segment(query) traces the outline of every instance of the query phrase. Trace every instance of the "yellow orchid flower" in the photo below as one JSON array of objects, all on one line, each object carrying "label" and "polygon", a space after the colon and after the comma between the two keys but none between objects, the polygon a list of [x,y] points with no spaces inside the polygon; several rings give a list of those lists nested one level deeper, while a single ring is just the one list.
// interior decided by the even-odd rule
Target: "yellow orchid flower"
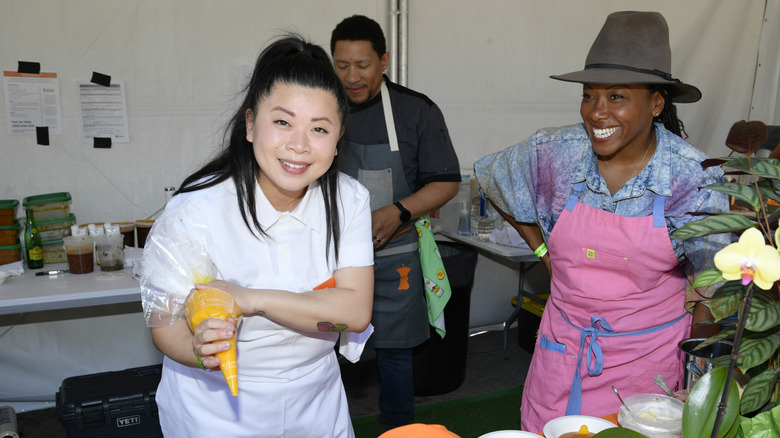
[{"label": "yellow orchid flower", "polygon": [[779,226],[775,233],[775,238],[774,242],[779,252],[780,250],[780,228]]},{"label": "yellow orchid flower", "polygon": [[740,280],[744,286],[752,281],[761,289],[768,290],[776,280],[780,280],[780,253],[774,247],[767,245],[761,232],[755,228],[751,228],[742,233],[738,241],[727,246],[717,253],[714,258],[715,265],[722,273],[723,278],[727,280]]}]

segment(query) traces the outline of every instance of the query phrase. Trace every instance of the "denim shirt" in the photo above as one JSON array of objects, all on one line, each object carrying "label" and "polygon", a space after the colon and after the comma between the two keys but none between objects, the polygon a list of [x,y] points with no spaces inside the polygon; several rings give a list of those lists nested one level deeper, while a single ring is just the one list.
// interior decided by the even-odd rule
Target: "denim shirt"
[{"label": "denim shirt", "polygon": [[[727,213],[729,208],[727,195],[700,187],[724,180],[722,171],[716,166],[703,170],[700,163],[708,157],[678,136],[665,129],[662,124],[655,124],[657,147],[649,162],[641,172],[630,180],[614,195],[610,194],[605,180],[598,170],[598,156],[593,152],[590,139],[583,124],[562,127],[542,129],[522,142],[505,150],[481,158],[474,165],[475,173],[481,189],[496,206],[520,222],[537,223],[546,242],[566,203],[574,184],[583,181],[587,182],[580,201],[587,205],[623,216],[632,217],[652,215],[654,193],[665,196],[665,217],[670,237],[681,226],[699,218],[693,216],[691,212]],[[713,267],[713,255],[731,241],[727,233],[682,240],[669,238],[679,262],[686,262],[686,273],[691,284],[696,274]],[[688,295],[687,302],[699,301],[711,296],[714,288],[702,288]]]}]

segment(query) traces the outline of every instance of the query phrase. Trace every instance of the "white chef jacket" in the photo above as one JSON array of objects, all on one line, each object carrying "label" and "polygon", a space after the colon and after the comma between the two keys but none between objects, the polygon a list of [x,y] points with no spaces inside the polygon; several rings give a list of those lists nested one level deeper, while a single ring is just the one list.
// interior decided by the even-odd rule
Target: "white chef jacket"
[{"label": "white chef jacket", "polygon": [[[301,332],[259,316],[243,317],[237,336],[239,397],[232,396],[220,372],[209,372],[185,366],[165,357],[162,377],[156,396],[162,429],[166,437],[218,436],[227,438],[244,437],[354,437],[334,346],[338,333]],[[313,183],[296,209],[290,212],[277,212],[256,185],[258,219],[268,237],[255,238],[243,222],[237,205],[234,184],[229,180],[210,188],[174,196],[159,221],[160,226],[183,226],[201,242],[219,271],[219,278],[250,288],[261,288],[305,292],[333,277],[334,270],[344,267],[373,266],[373,247],[371,239],[371,216],[368,191],[355,180],[341,173],[339,179],[340,242],[338,266],[334,260],[333,247],[329,253],[330,264],[325,260],[326,221],[320,186]],[[153,229],[151,233],[165,231]]]}]

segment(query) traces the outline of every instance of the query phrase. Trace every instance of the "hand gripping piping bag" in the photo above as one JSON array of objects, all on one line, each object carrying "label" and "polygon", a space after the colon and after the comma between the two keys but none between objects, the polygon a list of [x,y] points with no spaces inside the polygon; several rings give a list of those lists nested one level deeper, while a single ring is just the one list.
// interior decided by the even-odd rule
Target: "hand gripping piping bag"
[{"label": "hand gripping piping bag", "polygon": [[[205,244],[195,236],[206,236],[209,231],[191,223],[184,218],[163,214],[155,223],[147,239],[139,271],[142,302],[146,322],[149,327],[171,326],[185,318],[192,330],[203,320],[209,318],[239,318],[242,314],[232,295],[219,289],[211,288],[194,291],[190,297],[191,291],[197,283],[206,284],[218,277],[218,271],[205,249]],[[217,354],[221,361],[220,368],[233,395],[238,396],[236,348],[235,335],[231,340],[231,348],[227,351]]]},{"label": "hand gripping piping bag", "polygon": [[[237,319],[243,314],[230,293],[214,288],[195,290],[186,303],[185,314],[192,330],[205,319],[216,318],[224,320],[230,317]],[[220,361],[220,369],[230,389],[233,396],[238,396],[237,358],[235,336],[230,339],[230,349],[216,354]]]}]

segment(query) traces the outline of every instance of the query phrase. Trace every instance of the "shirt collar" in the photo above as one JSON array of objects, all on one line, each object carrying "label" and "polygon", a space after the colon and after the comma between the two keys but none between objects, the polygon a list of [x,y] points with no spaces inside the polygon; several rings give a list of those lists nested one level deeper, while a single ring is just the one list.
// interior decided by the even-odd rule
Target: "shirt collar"
[{"label": "shirt collar", "polygon": [[284,215],[290,216],[315,231],[319,232],[325,222],[324,213],[322,206],[322,198],[321,189],[318,181],[315,181],[309,185],[303,198],[293,211],[287,212],[280,212],[272,206],[258,184],[256,184],[256,203],[258,219],[264,231],[270,230],[279,220]]},{"label": "shirt collar", "polygon": [[[655,123],[657,144],[655,152],[646,166],[640,173],[642,177],[632,181],[631,185],[624,186],[619,192],[620,198],[614,197],[615,201],[626,198],[639,196],[647,189],[664,196],[671,196],[672,143],[669,136],[675,135],[663,128],[663,124]],[[587,149],[583,154],[584,160],[587,164],[580,167],[572,177],[572,184],[586,180],[588,185],[591,190],[609,193],[604,180],[601,176],[598,169],[598,156],[593,152],[590,140],[587,140]]]}]

